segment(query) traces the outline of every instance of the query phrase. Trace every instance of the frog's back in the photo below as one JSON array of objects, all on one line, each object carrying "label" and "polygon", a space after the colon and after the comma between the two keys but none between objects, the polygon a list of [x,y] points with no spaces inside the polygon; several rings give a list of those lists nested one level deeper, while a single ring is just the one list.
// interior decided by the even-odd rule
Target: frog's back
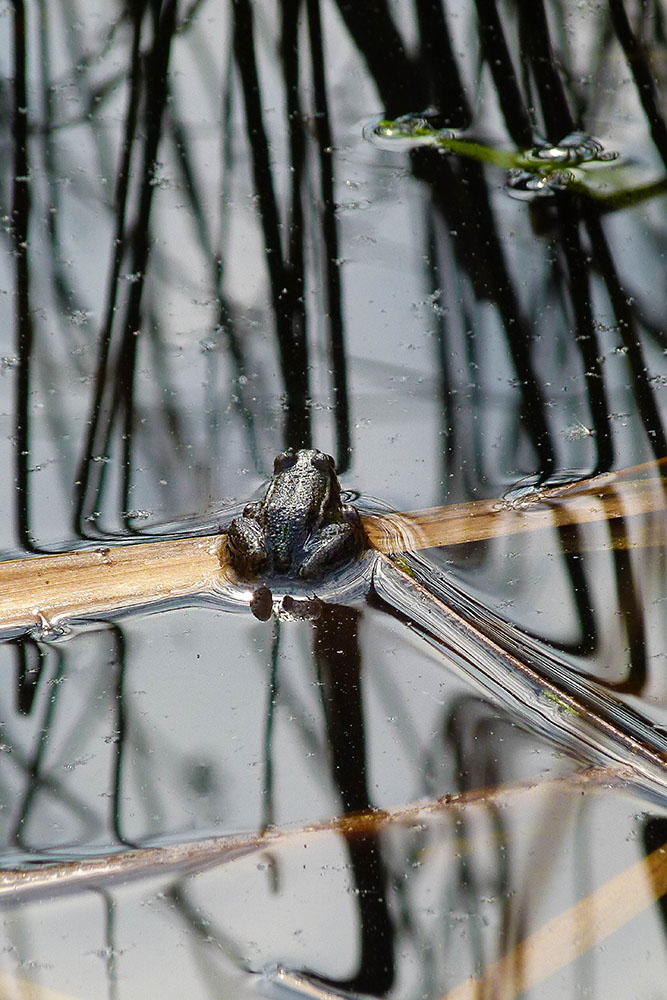
[{"label": "frog's back", "polygon": [[312,476],[303,472],[298,476],[278,477],[274,482],[270,501],[264,511],[269,557],[275,569],[286,570],[299,563],[303,555],[305,545],[313,529],[317,526],[320,506],[325,496],[317,474],[314,469]]}]

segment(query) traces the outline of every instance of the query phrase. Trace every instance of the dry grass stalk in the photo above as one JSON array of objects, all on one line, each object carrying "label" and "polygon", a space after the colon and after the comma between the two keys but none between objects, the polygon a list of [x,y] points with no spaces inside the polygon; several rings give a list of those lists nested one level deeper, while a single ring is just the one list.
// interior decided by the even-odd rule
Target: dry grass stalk
[{"label": "dry grass stalk", "polygon": [[74,1000],[73,995],[62,993],[7,973],[0,973],[0,997],[4,1000],[12,1000],[16,998],[20,1000]]},{"label": "dry grass stalk", "polygon": [[649,907],[667,891],[667,846],[662,846],[631,866],[562,913],[552,919],[488,967],[481,976],[469,979],[446,994],[445,1000],[514,1000],[562,969],[587,950],[600,942]]},{"label": "dry grass stalk", "polygon": [[68,553],[11,560],[0,563],[0,627],[7,628],[51,624],[61,619],[107,613],[114,610],[186,596],[210,590],[220,581],[224,566],[224,535],[182,539],[81,550]]},{"label": "dry grass stalk", "polygon": [[[653,463],[564,486],[540,490],[512,503],[496,499],[457,504],[404,514],[386,514],[367,519],[364,525],[375,548],[387,554],[446,545],[457,545],[538,530],[547,530],[571,524],[579,525],[656,512],[664,512],[667,499],[664,480],[655,474],[648,478],[629,478],[628,474],[658,471]],[[663,520],[661,538],[664,545],[665,537]]]},{"label": "dry grass stalk", "polygon": [[395,825],[409,826],[422,823],[428,819],[471,808],[486,808],[495,803],[509,804],[520,798],[540,796],[575,795],[625,786],[633,776],[622,768],[592,767],[559,778],[537,782],[518,782],[451,795],[427,802],[412,803],[389,810],[372,809],[314,824],[286,829],[272,828],[261,834],[226,835],[164,846],[119,851],[82,860],[47,863],[33,869],[0,869],[0,903],[22,902],[29,897],[49,897],[60,893],[74,892],[93,887],[106,887],[136,879],[161,875],[180,875],[197,872],[257,852],[294,846],[300,849],[305,839],[341,832],[346,838],[366,836]]},{"label": "dry grass stalk", "polygon": [[[45,866],[35,870],[4,870],[0,877],[0,900],[22,902],[32,896],[47,897],[60,893],[127,882],[132,879],[163,874],[182,876],[268,849],[303,847],[304,840],[341,832],[347,837],[367,835],[397,824],[407,827],[452,812],[512,803],[520,795],[517,808],[525,809],[525,797],[561,795],[575,796],[625,785],[632,778],[627,772],[609,768],[590,768],[554,780],[535,783],[525,782],[478,790],[385,811],[373,810],[309,826],[283,830],[275,829],[259,835],[221,837],[161,847],[120,852],[96,858]],[[646,909],[667,891],[667,848],[662,847],[632,865],[543,926],[487,968],[481,976],[466,980],[447,994],[445,1000],[512,1000],[551,976]],[[279,981],[309,984],[309,979],[282,969]],[[60,994],[27,992],[37,1000],[55,1000]],[[327,996],[326,991],[312,996]]]}]

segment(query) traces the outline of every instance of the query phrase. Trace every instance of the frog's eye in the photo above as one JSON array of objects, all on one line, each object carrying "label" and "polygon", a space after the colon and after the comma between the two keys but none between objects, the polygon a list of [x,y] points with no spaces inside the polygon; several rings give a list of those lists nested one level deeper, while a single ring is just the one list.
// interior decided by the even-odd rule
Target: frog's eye
[{"label": "frog's eye", "polygon": [[335,461],[331,456],[324,453],[318,453],[311,459],[311,465],[319,471],[327,473],[335,473]]},{"label": "frog's eye", "polygon": [[288,449],[276,457],[274,464],[274,476],[292,467],[296,462],[296,455],[293,449]]}]

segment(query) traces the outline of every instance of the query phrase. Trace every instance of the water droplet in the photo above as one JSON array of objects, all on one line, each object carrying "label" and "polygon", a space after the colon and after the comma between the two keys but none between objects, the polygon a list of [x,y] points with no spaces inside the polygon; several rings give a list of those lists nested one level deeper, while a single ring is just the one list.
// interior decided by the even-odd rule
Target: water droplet
[{"label": "water droplet", "polygon": [[64,625],[51,622],[41,611],[37,610],[35,612],[39,618],[39,623],[30,628],[27,633],[30,637],[36,641],[52,642],[71,634],[71,629]]},{"label": "water droplet", "polygon": [[153,512],[151,510],[139,509],[133,509],[125,512],[125,516],[132,519],[137,520],[145,520],[150,518]]},{"label": "water droplet", "polygon": [[563,432],[566,439],[570,441],[580,440],[587,437],[595,436],[596,432],[594,428],[589,428],[580,421],[574,421],[576,422]]}]

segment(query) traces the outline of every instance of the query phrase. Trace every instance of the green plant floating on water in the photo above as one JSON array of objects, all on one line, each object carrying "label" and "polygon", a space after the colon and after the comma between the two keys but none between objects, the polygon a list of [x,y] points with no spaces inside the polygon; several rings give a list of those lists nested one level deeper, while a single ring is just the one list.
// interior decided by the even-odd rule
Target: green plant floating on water
[{"label": "green plant floating on water", "polygon": [[384,148],[410,148],[427,145],[507,170],[506,190],[510,196],[523,200],[552,196],[555,192],[566,189],[605,202],[610,209],[624,208],[667,191],[667,178],[637,185],[638,165],[621,158],[618,152],[606,150],[599,140],[582,132],[574,132],[553,143],[539,138],[532,147],[521,150],[509,150],[440,126],[438,115],[422,114],[406,114],[394,120],[381,118],[373,120],[364,129],[364,138]]},{"label": "green plant floating on water", "polygon": [[600,141],[582,132],[573,132],[554,144],[540,139],[534,146],[518,155],[521,164],[510,169],[506,185],[508,193],[513,197],[529,200],[534,197],[549,196],[555,191],[576,185],[579,180],[585,183],[586,175],[579,179],[574,169],[564,169],[564,167],[576,168],[584,164],[607,163],[618,159],[619,153],[611,151],[606,151]]},{"label": "green plant floating on water", "polygon": [[559,707],[562,711],[566,712],[575,717],[579,717],[579,713],[572,706],[553,692],[545,689],[542,693],[544,697]]},{"label": "green plant floating on water", "polygon": [[555,145],[550,143],[545,140],[541,140],[524,154],[526,158],[535,162],[542,169],[548,165],[558,165],[567,164],[575,166],[587,162],[595,161],[599,162],[617,160],[619,153],[611,151],[606,151],[601,143],[596,139],[581,132],[573,132],[562,139]]}]

